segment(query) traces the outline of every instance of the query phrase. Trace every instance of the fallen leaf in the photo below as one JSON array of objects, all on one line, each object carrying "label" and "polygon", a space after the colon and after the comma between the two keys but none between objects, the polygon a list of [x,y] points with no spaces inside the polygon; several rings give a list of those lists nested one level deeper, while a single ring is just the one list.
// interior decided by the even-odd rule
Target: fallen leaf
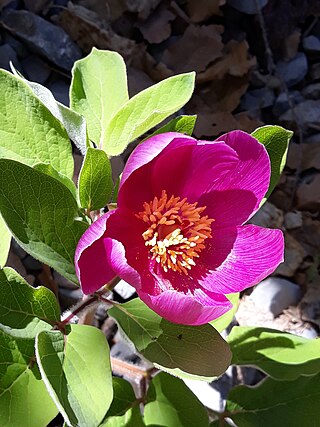
[{"label": "fallen leaf", "polygon": [[214,15],[221,15],[220,7],[226,3],[226,0],[196,0],[198,1],[191,0],[187,0],[187,4],[186,6],[187,12],[190,18],[193,23],[198,23],[206,20]]},{"label": "fallen leaf", "polygon": [[171,34],[171,26],[170,22],[175,19],[176,15],[170,11],[164,6],[160,5],[149,17],[144,23],[138,26],[145,39],[150,43],[160,43],[168,38]]},{"label": "fallen leaf", "polygon": [[166,65],[176,73],[181,73],[189,71],[194,71],[199,72],[204,71],[209,64],[222,56],[222,52],[223,46],[221,38],[222,27],[214,25],[203,26],[189,25],[184,34],[165,51],[162,60]]},{"label": "fallen leaf", "polygon": [[210,66],[203,72],[197,75],[197,82],[202,83],[217,79],[222,79],[227,74],[237,77],[241,77],[248,73],[251,68],[256,64],[256,58],[249,55],[248,44],[245,40],[241,42],[234,40],[230,40],[225,46],[223,50],[223,56]]},{"label": "fallen leaf", "polygon": [[136,47],[136,43],[134,41],[118,35],[112,30],[110,26],[106,26],[99,18],[96,13],[89,10],[81,6],[75,5],[71,2],[68,3],[68,8],[63,10],[59,15],[59,24],[81,48],[85,53],[89,53],[94,46],[100,49],[104,49],[113,50],[119,53],[126,59],[131,57]]}]

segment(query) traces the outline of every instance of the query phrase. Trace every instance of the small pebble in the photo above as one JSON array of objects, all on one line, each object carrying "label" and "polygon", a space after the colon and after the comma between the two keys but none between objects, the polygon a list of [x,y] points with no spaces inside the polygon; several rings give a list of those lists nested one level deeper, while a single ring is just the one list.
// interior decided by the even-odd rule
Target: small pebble
[{"label": "small pebble", "polygon": [[298,303],[302,295],[301,290],[299,286],[285,279],[275,277],[271,277],[264,280],[255,288],[250,296],[256,306],[268,311],[272,313],[274,317],[278,316],[285,309],[292,305],[294,305]]},{"label": "small pebble", "polygon": [[288,230],[295,229],[301,227],[302,227],[303,223],[302,217],[302,213],[298,211],[293,211],[295,212],[289,212],[285,214],[284,221],[285,228]]}]

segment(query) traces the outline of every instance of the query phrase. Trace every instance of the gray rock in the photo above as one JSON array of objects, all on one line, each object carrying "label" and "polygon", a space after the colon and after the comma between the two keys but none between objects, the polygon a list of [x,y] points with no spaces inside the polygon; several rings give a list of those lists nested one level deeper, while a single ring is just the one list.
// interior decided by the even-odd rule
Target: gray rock
[{"label": "gray rock", "polygon": [[15,51],[17,54],[19,59],[22,59],[29,55],[29,52],[27,48],[18,40],[9,34],[10,33],[5,32],[3,37],[3,41],[5,44],[9,44]]},{"label": "gray rock", "polygon": [[129,299],[136,291],[135,288],[134,288],[123,280],[120,280],[120,281],[116,286],[114,290],[118,294],[125,300]]},{"label": "gray rock", "polygon": [[285,232],[285,247],[284,256],[285,262],[281,263],[276,270],[276,274],[283,276],[288,278],[293,277],[296,272],[302,265],[304,258],[306,254],[304,249],[300,242],[294,238],[291,234]]},{"label": "gray rock", "polygon": [[9,62],[11,61],[14,65],[15,67],[19,65],[19,63],[16,52],[15,51],[9,44],[5,44],[1,46],[0,47],[0,68],[6,69],[6,70],[10,71],[10,67]]},{"label": "gray rock", "polygon": [[53,269],[53,273],[52,273],[54,281],[58,284],[59,287],[66,288],[72,290],[78,290],[79,288],[79,286],[62,276],[61,274],[54,270]]},{"label": "gray rock", "polygon": [[275,98],[274,91],[269,88],[265,87],[263,88],[255,89],[250,91],[245,94],[241,101],[241,109],[247,111],[252,111],[257,110],[271,106],[274,102]]},{"label": "gray rock", "polygon": [[278,316],[285,309],[292,305],[296,305],[302,296],[301,290],[299,286],[285,279],[275,277],[271,277],[261,282],[254,290],[250,296],[256,306],[268,311],[272,313],[274,317]]},{"label": "gray rock", "polygon": [[[256,1],[254,0],[227,0],[227,4],[228,4],[237,10],[244,13],[249,14],[257,14],[257,10]],[[261,10],[268,2],[268,0],[258,0]]]},{"label": "gray rock", "polygon": [[63,311],[72,306],[76,304],[82,299],[83,295],[81,289],[72,290],[65,288],[59,288],[59,300]]},{"label": "gray rock", "polygon": [[317,338],[318,336],[318,334],[314,328],[310,326],[310,327],[304,329],[299,335],[305,338],[312,339]]},{"label": "gray rock", "polygon": [[52,83],[48,87],[52,93],[55,99],[59,101],[61,103],[67,106],[69,106],[69,86],[62,80],[57,80]]},{"label": "gray rock", "polygon": [[302,213],[298,211],[293,211],[295,212],[289,212],[285,214],[284,219],[285,228],[288,230],[295,229],[301,227],[302,227],[303,224]]},{"label": "gray rock", "polygon": [[[287,111],[290,107],[288,96],[286,92],[281,92],[278,96],[275,101],[273,106],[272,111],[275,116],[279,116]],[[304,98],[299,91],[291,91],[290,93],[289,91],[289,96],[293,105],[296,105],[301,102],[304,101]]]},{"label": "gray rock", "polygon": [[279,61],[276,67],[276,74],[284,80],[288,87],[293,86],[303,80],[303,79],[307,73],[308,69],[308,65],[306,55],[303,53],[298,53],[293,59],[287,62],[283,61]]},{"label": "gray rock", "polygon": [[42,265],[38,260],[34,259],[31,255],[27,255],[24,259],[23,262],[25,266],[28,270],[40,270],[42,269]]},{"label": "gray rock", "polygon": [[43,61],[36,55],[30,55],[24,59],[21,63],[23,69],[25,73],[25,76],[28,80],[42,84],[44,84],[48,79],[51,73],[51,72],[47,64]]},{"label": "gray rock", "polygon": [[267,201],[251,219],[250,222],[255,225],[268,228],[268,227],[275,228],[281,228],[283,224],[284,219],[283,212],[271,203]]},{"label": "gray rock", "polygon": [[312,173],[312,174],[305,176],[301,181],[298,187],[296,195],[297,199],[297,205],[298,209],[305,210],[309,210],[312,212],[318,212],[320,208],[320,190],[319,192],[320,184],[320,173]]},{"label": "gray rock", "polygon": [[308,85],[302,91],[303,96],[308,99],[312,99],[316,100],[320,98],[320,82],[319,82]]},{"label": "gray rock", "polygon": [[51,2],[51,0],[24,0],[24,4],[26,9],[34,13],[37,13],[42,12],[42,11],[47,9]]},{"label": "gray rock", "polygon": [[311,80],[319,80],[320,78],[320,63],[315,63],[317,64],[313,64],[310,68],[310,76]]},{"label": "gray rock", "polygon": [[319,130],[320,106],[320,100],[307,100],[300,103],[294,107],[295,116],[291,109],[286,112],[279,117],[279,121],[285,126],[283,127],[295,128],[297,127],[296,118],[299,118],[299,123],[303,130],[303,131],[307,132],[311,129]]},{"label": "gray rock", "polygon": [[312,56],[316,56],[320,55],[320,39],[313,35],[311,35],[309,36],[304,38],[302,44],[304,49],[306,53],[310,54]]},{"label": "gray rock", "polygon": [[5,25],[14,35],[23,40],[29,49],[45,57],[50,61],[62,68],[67,70],[71,69],[75,61],[81,58],[81,51],[77,45],[73,42],[69,36],[63,29],[28,11],[22,10],[17,10],[5,9],[2,14],[2,21]]}]

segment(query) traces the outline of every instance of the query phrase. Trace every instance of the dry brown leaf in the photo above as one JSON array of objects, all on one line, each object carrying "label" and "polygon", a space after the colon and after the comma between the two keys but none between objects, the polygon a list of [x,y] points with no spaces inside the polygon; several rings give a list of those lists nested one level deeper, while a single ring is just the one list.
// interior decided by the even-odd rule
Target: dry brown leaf
[{"label": "dry brown leaf", "polygon": [[221,15],[220,7],[226,3],[226,0],[187,0],[187,4],[186,6],[188,14],[192,22],[197,23],[204,21],[214,15]]},{"label": "dry brown leaf", "polygon": [[128,67],[127,71],[128,75],[128,84],[130,97],[131,97],[145,89],[150,86],[154,84],[154,81],[143,71],[139,69],[132,67]]},{"label": "dry brown leaf", "polygon": [[243,112],[233,116],[230,112],[218,112],[213,114],[207,113],[201,113],[197,115],[197,120],[195,129],[194,133],[197,138],[210,137],[216,137],[224,133],[234,130],[239,129],[250,133],[258,127],[264,124],[258,120],[250,118],[247,114]]},{"label": "dry brown leaf", "polygon": [[139,46],[139,48],[134,55],[131,60],[130,65],[144,72],[155,82],[160,81],[173,75],[173,71],[167,68],[166,65],[161,62],[157,62],[146,50],[146,46]]},{"label": "dry brown leaf", "polygon": [[145,39],[150,43],[160,43],[168,38],[171,34],[171,26],[170,22],[175,19],[176,15],[168,10],[166,7],[158,7],[143,24],[138,26]]},{"label": "dry brown leaf", "polygon": [[125,0],[103,0],[105,1],[97,0],[77,0],[77,4],[93,11],[97,13],[100,18],[105,19],[112,22],[121,16],[127,10],[127,6]]},{"label": "dry brown leaf", "polygon": [[223,50],[224,54],[222,58],[217,60],[214,64],[210,65],[205,71],[197,75],[197,82],[202,83],[217,79],[222,79],[227,74],[237,77],[241,77],[248,73],[251,68],[256,64],[256,59],[249,56],[248,45],[246,41],[239,42],[231,39],[225,46]]},{"label": "dry brown leaf", "polygon": [[166,65],[176,73],[180,73],[190,71],[194,71],[199,72],[204,71],[209,64],[222,56],[223,45],[221,39],[221,35],[222,27],[213,25],[205,26],[201,26],[189,25],[184,34],[165,51],[162,60]]},{"label": "dry brown leaf", "polygon": [[138,13],[140,14],[138,15],[140,19],[144,20],[150,15],[151,11],[157,7],[161,1],[162,0],[125,0],[126,5],[129,12],[133,12]]},{"label": "dry brown leaf", "polygon": [[116,51],[127,59],[131,57],[136,47],[135,41],[120,36],[113,31],[110,27],[105,25],[94,12],[88,10],[81,6],[77,6],[69,2],[68,5],[68,9],[64,9],[59,15],[59,23],[61,26],[80,47],[85,53],[89,53],[93,46],[102,49],[107,49]]}]

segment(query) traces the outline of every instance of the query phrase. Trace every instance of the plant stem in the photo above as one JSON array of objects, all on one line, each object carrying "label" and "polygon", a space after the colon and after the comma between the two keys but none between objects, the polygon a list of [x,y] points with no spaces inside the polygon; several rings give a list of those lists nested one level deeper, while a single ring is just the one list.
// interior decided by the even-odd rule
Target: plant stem
[{"label": "plant stem", "polygon": [[65,325],[66,325],[71,321],[73,317],[81,313],[87,309],[91,305],[100,301],[109,302],[109,300],[106,300],[103,296],[110,293],[120,280],[120,278],[116,276],[109,282],[105,285],[103,289],[99,291],[87,296],[77,305],[73,308],[68,316],[59,322],[56,323],[56,327],[60,329],[64,329]]}]

